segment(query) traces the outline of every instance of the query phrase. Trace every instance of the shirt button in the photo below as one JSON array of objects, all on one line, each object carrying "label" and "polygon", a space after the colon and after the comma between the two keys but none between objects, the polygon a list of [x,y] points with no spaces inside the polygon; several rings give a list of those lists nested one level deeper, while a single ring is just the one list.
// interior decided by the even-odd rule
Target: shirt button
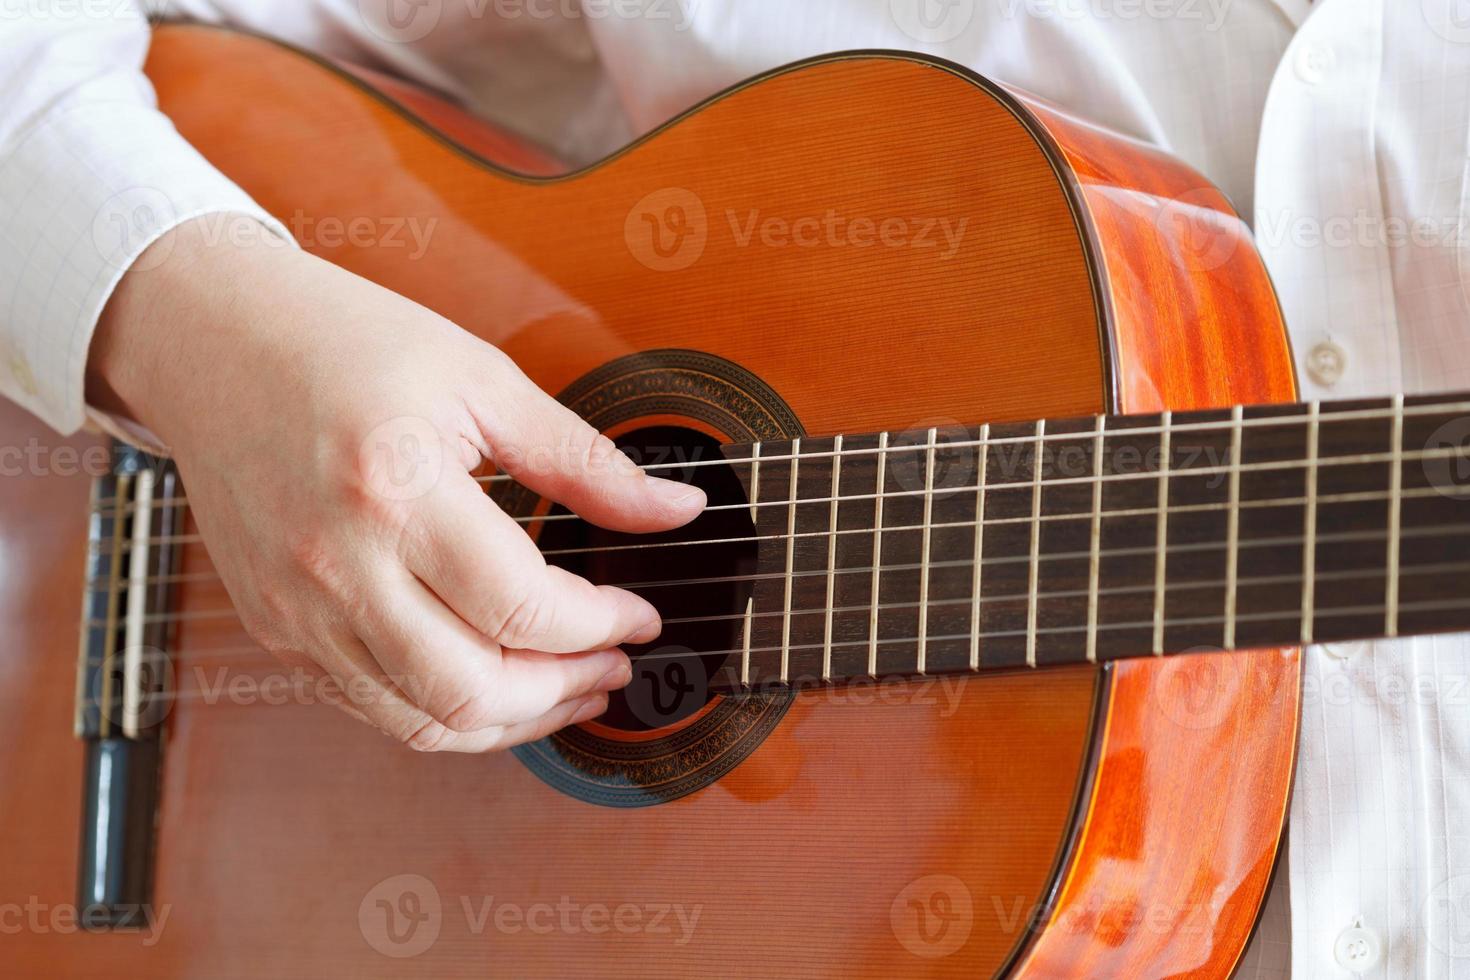
[{"label": "shirt button", "polygon": [[1318,384],[1325,387],[1332,387],[1340,381],[1346,368],[1347,356],[1346,351],[1339,345],[1331,341],[1323,341],[1312,347],[1307,356],[1306,367],[1308,375]]},{"label": "shirt button", "polygon": [[1352,972],[1361,974],[1370,971],[1381,962],[1383,947],[1382,940],[1377,931],[1362,926],[1360,922],[1339,934],[1334,947],[1334,957],[1340,966]]},{"label": "shirt button", "polygon": [[1296,73],[1300,79],[1310,85],[1320,85],[1335,66],[1336,62],[1335,54],[1332,48],[1322,44],[1308,43],[1300,46],[1295,54],[1294,65]]}]

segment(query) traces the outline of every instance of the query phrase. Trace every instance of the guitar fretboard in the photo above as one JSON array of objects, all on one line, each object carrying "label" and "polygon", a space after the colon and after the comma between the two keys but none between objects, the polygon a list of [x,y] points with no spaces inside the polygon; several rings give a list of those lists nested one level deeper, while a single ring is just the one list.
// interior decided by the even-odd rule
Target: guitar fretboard
[{"label": "guitar fretboard", "polygon": [[1125,657],[1335,641],[1470,629],[1470,395],[1044,421],[726,447],[726,455],[746,485],[760,550],[740,645],[713,680],[718,689],[1097,662]]}]

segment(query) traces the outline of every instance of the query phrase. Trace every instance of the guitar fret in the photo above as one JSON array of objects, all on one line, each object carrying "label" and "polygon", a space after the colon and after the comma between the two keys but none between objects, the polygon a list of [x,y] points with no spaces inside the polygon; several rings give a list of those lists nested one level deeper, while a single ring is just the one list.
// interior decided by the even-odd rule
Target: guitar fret
[{"label": "guitar fret", "polygon": [[1101,556],[1103,485],[1102,478],[1104,470],[1105,448],[1106,416],[1098,415],[1095,424],[1093,473],[1095,480],[1092,490],[1092,512],[1090,532],[1087,638],[1086,657],[1089,663],[1097,663],[1098,628]]},{"label": "guitar fret", "polygon": [[150,540],[152,532],[152,512],[156,475],[155,471],[145,465],[137,473],[134,503],[132,547],[128,557],[126,612],[124,618],[124,680],[121,724],[124,736],[136,739],[139,735],[142,686],[144,627],[147,611]]},{"label": "guitar fret", "polygon": [[[1419,632],[1451,621],[1429,605],[1459,588],[1439,573],[1470,534],[1470,517],[1415,467],[1419,460],[1455,460],[1465,454],[1456,446],[1417,453],[1445,423],[1411,399],[1384,399],[1375,419],[1358,403],[1273,406],[1125,417],[1103,416],[972,427],[959,444],[981,449],[973,478],[952,481],[950,443],[928,426],[896,442],[891,433],[794,440],[733,453],[731,462],[779,487],[748,487],[757,516],[758,568],[750,601],[726,610],[734,650],[722,683],[756,688],[767,682],[805,683],[871,676],[934,676],[953,671],[1090,663],[1211,646],[1266,647]],[[813,458],[831,459],[831,472],[810,465]],[[770,470],[779,456],[793,471]]]},{"label": "guitar fret", "polygon": [[1229,500],[1227,508],[1227,539],[1225,612],[1222,644],[1225,649],[1233,649],[1236,644],[1239,584],[1240,514],[1244,416],[1242,406],[1236,405],[1232,411],[1229,475]]},{"label": "guitar fret", "polygon": [[888,445],[888,434],[885,430],[879,436],[876,471],[876,486],[874,504],[874,532],[873,565],[871,575],[871,604],[869,628],[868,676],[877,676],[878,635],[880,594],[880,576],[882,547],[883,505],[886,475],[886,461]]},{"label": "guitar fret", "polygon": [[1046,424],[1045,420],[1038,420],[1035,429],[1035,445],[1033,462],[1032,512],[1027,624],[1026,661],[1028,667],[1036,668],[1037,635],[1039,603],[1040,538],[1043,482],[1043,461]]},{"label": "guitar fret", "polygon": [[[748,599],[744,620],[742,650],[741,683],[745,686],[750,686],[751,650],[751,641],[754,595]],[[759,489],[760,485],[759,472],[761,442],[757,441],[752,446],[751,452],[750,497],[751,519],[754,526],[759,527]]]},{"label": "guitar fret", "polygon": [[833,613],[836,577],[836,560],[841,468],[843,437],[839,435],[834,438],[832,479],[830,498],[828,556],[822,673],[824,681],[831,678]]},{"label": "guitar fret", "polygon": [[780,675],[783,682],[789,678],[790,639],[796,531],[799,456],[801,439],[793,439],[790,454],[790,469],[786,553]]},{"label": "guitar fret", "polygon": [[1158,490],[1158,515],[1156,525],[1155,590],[1153,620],[1153,652],[1157,655],[1163,655],[1164,649],[1166,587],[1167,568],[1168,516],[1172,444],[1172,412],[1165,411],[1161,419],[1159,485]]},{"label": "guitar fret", "polygon": [[1387,570],[1387,582],[1385,600],[1386,613],[1384,631],[1386,637],[1397,637],[1399,630],[1399,611],[1403,465],[1404,395],[1395,395],[1393,405]]},{"label": "guitar fret", "polygon": [[1301,615],[1301,641],[1303,645],[1313,644],[1315,612],[1316,563],[1319,468],[1321,405],[1319,401],[1312,401],[1309,406],[1305,479],[1306,510],[1304,523],[1303,584]]},{"label": "guitar fret", "polygon": [[970,665],[972,670],[978,670],[980,665],[979,649],[984,528],[989,449],[990,427],[988,423],[981,426],[976,497],[976,522],[974,534],[972,585]]},{"label": "guitar fret", "polygon": [[922,675],[926,673],[927,659],[927,636],[933,496],[933,487],[937,428],[928,429],[921,540],[919,609],[918,613],[917,672]]}]

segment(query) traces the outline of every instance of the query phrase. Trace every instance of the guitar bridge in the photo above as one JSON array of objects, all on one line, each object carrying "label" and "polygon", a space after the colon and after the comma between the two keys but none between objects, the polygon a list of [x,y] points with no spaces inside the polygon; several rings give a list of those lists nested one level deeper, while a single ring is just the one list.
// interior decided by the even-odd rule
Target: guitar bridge
[{"label": "guitar bridge", "polygon": [[171,463],[119,444],[111,473],[94,481],[74,728],[86,745],[77,904],[91,924],[122,928],[145,927],[152,897],[155,826],[161,785],[162,735],[172,697],[170,645],[172,629],[166,615],[172,604],[182,510],[178,503],[179,480]]}]

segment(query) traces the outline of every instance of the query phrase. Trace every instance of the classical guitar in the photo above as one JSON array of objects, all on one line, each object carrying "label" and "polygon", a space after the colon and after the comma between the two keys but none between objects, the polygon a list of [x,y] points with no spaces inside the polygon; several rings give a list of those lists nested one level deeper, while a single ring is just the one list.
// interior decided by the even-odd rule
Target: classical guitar
[{"label": "classical guitar", "polygon": [[[40,923],[0,938],[7,972],[25,976],[795,976],[1226,977],[1247,943],[1276,863],[1294,765],[1302,644],[1470,629],[1470,395],[1299,405],[1281,313],[1246,229],[1221,194],[1179,161],[949,64],[886,51],[833,54],[775,71],[721,94],[607,160],[574,173],[435,98],[249,35],[171,25],[158,29],[147,70],[178,129],[318,254],[417,300],[505,350],[535,379],[653,469],[706,487],[710,511],[681,532],[639,539],[598,531],[487,469],[483,485],[556,563],[648,595],[669,621],[606,716],[503,756],[425,757],[386,743],[322,704],[328,692],[269,660],[240,629],[188,510],[186,480],[164,461],[90,440],[61,444],[16,408],[0,410],[5,445],[35,448],[50,464],[0,483],[0,606],[11,629],[3,654],[1,902]],[[412,445],[383,446],[411,477]]]}]

